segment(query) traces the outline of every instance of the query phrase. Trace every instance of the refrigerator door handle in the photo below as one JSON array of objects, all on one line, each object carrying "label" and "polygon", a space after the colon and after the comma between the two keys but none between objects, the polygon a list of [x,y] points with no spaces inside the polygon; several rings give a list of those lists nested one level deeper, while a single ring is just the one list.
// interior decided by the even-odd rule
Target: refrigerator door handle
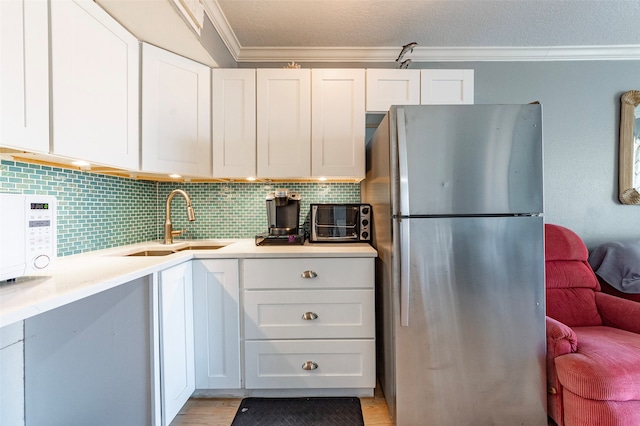
[{"label": "refrigerator door handle", "polygon": [[409,215],[409,201],[408,162],[405,112],[404,108],[398,107],[396,111],[397,115],[397,134],[398,146],[399,178],[400,202],[399,204],[400,210],[397,215]]},{"label": "refrigerator door handle", "polygon": [[409,317],[410,295],[411,288],[410,275],[410,219],[400,219],[401,233],[400,262],[400,319],[401,327],[409,327]]}]

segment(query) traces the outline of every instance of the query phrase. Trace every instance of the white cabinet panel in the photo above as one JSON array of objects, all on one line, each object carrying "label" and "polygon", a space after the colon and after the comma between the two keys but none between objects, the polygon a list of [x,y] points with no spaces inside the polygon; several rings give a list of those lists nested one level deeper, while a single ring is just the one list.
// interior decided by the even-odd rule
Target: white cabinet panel
[{"label": "white cabinet panel", "polygon": [[48,3],[44,1],[24,0],[2,0],[0,4],[0,62],[2,66],[0,73],[0,145],[29,150],[44,152],[49,152],[49,66]]},{"label": "white cabinet panel", "polygon": [[243,282],[245,387],[249,389],[336,388],[375,388],[375,349],[374,258],[324,258],[312,257],[308,258],[268,259],[246,259],[243,263]]},{"label": "white cabinet panel", "polygon": [[367,69],[366,74],[366,108],[367,112],[387,112],[392,105],[416,105],[420,104],[420,70],[392,69]]},{"label": "white cabinet panel", "polygon": [[365,174],[365,73],[363,69],[313,69],[312,74],[312,177],[323,177],[364,178]]},{"label": "white cabinet panel", "polygon": [[474,70],[470,69],[423,69],[421,72],[421,104],[427,105],[450,104],[474,104]]},{"label": "white cabinet panel", "polygon": [[345,340],[249,341],[245,343],[246,359],[246,389],[288,388],[375,388],[375,344],[373,339],[367,340]]},{"label": "white cabinet panel", "polygon": [[24,345],[23,322],[18,322],[0,329],[0,425],[12,425],[17,426],[24,425]]},{"label": "white cabinet panel", "polygon": [[243,178],[256,176],[256,85],[254,69],[212,69],[212,134],[213,176],[223,178]]},{"label": "white cabinet panel", "polygon": [[101,164],[137,170],[139,165],[139,41],[128,32],[95,3],[89,0],[59,0],[51,2],[51,39],[53,134],[53,152],[60,155],[84,159]]},{"label": "white cabinet panel", "polygon": [[256,72],[257,84],[257,152],[258,160],[257,173],[259,177],[274,178],[294,178],[307,177],[311,175],[310,142],[311,95],[310,69],[258,69]]},{"label": "white cabinet panel", "polygon": [[[244,261],[244,289],[316,289],[339,288],[372,288],[374,284],[374,258],[326,258],[308,257],[310,258],[272,259],[248,259]],[[306,275],[313,278],[305,278]]]},{"label": "white cabinet panel", "polygon": [[374,338],[374,296],[373,289],[368,290],[322,290],[246,291],[244,303],[245,315],[245,339],[312,338]]},{"label": "white cabinet panel", "polygon": [[206,66],[151,45],[143,44],[142,61],[142,170],[146,172],[163,173],[175,173],[186,176],[207,177],[211,175],[211,130],[210,126],[211,112],[210,69]]},{"label": "white cabinet panel", "polygon": [[163,409],[163,424],[168,425],[186,402],[195,389],[193,313],[192,262],[186,262],[160,272],[159,279],[160,311],[159,309],[160,333],[161,389]]},{"label": "white cabinet panel", "polygon": [[205,259],[193,261],[194,328],[195,336],[195,361],[196,389],[237,389],[241,388],[240,373],[240,326],[238,260],[234,259]]},{"label": "white cabinet panel", "polygon": [[24,320],[25,390],[26,425],[153,425],[152,356],[151,283],[149,277],[142,277],[34,316]]}]

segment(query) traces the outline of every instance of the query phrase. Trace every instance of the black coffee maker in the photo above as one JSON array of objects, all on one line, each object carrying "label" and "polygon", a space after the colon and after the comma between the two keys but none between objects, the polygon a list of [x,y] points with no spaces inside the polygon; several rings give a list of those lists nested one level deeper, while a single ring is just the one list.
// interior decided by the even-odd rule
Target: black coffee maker
[{"label": "black coffee maker", "polygon": [[300,232],[300,205],[301,197],[299,193],[282,189],[278,189],[267,194],[266,199],[266,204],[268,227],[268,233],[256,236],[256,245],[281,244],[304,244],[304,234]]}]

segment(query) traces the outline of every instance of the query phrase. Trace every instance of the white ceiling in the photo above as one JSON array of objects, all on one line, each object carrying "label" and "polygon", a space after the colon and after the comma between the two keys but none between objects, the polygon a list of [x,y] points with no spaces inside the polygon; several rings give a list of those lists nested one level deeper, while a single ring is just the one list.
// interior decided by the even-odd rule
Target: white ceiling
[{"label": "white ceiling", "polygon": [[[394,62],[403,45],[417,41],[418,47],[404,57],[417,61],[600,59],[640,59],[640,0],[481,0],[203,0],[207,15],[236,61],[241,62],[285,61],[344,62]],[[141,39],[192,58],[189,46],[197,38],[179,17],[171,0],[95,0]],[[176,39],[182,34],[191,41],[174,42],[176,47],[168,48],[166,39]],[[156,12],[166,8],[163,19]]]}]

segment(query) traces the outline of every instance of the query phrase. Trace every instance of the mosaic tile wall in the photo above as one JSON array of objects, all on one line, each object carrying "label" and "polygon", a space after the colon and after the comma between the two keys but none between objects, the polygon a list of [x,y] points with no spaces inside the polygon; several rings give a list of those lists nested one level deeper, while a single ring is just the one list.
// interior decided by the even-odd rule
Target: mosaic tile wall
[{"label": "mosaic tile wall", "polygon": [[[277,187],[301,193],[300,223],[303,225],[308,215],[310,203],[356,203],[360,201],[360,185],[352,183],[280,183],[276,184],[254,183],[198,183],[184,184],[160,183],[159,188],[159,199],[165,201],[172,189],[183,189],[189,194],[195,211],[196,221],[189,223],[186,218],[186,203],[179,194],[174,197],[172,203],[172,222],[175,229],[188,229],[185,238],[191,239],[214,238],[253,238],[256,234],[268,231],[265,199],[267,194]],[[158,202],[158,217],[165,218],[166,203]],[[160,223],[159,232],[163,233],[163,227]]]},{"label": "mosaic tile wall", "polygon": [[[179,196],[174,197],[172,204],[172,221],[175,229],[187,228],[186,238],[194,239],[211,238],[253,238],[256,234],[267,231],[265,195],[275,189],[275,185],[260,183],[159,183],[114,177],[54,167],[4,160],[0,160],[0,192],[51,195],[56,196],[58,201],[58,256],[63,256],[162,238],[166,199],[171,190],[178,188],[186,190],[192,199],[197,221],[192,223],[187,222],[184,200]],[[282,187],[301,193],[301,224],[305,220],[311,202],[360,202],[360,185],[351,183],[278,183],[278,188]]]},{"label": "mosaic tile wall", "polygon": [[155,225],[156,221],[155,212],[157,186],[154,182],[139,181],[47,166],[2,160],[0,164],[0,192],[48,195],[56,196],[58,203],[58,256],[63,256],[138,242],[153,239],[156,235]]}]

